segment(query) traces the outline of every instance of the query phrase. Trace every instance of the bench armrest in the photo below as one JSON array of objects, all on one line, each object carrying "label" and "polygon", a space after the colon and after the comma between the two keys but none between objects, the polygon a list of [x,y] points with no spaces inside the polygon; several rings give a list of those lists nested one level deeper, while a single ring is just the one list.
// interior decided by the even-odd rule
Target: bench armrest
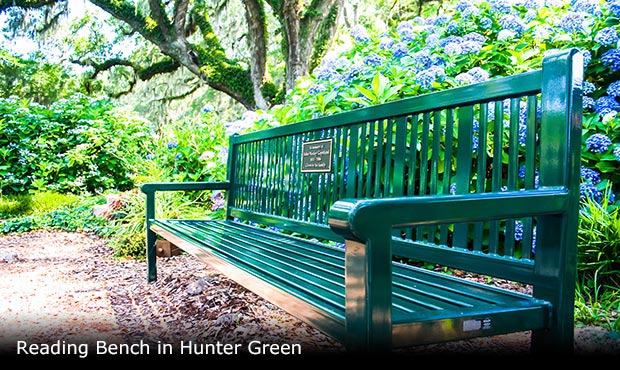
[{"label": "bench armrest", "polygon": [[515,191],[496,193],[383,198],[379,199],[343,199],[334,203],[329,212],[329,224],[333,231],[347,239],[365,241],[373,235],[385,235],[392,227],[402,227],[491,220],[505,218],[512,218],[561,213],[567,209],[569,199],[567,189],[555,189]]},{"label": "bench armrest", "polygon": [[212,190],[228,190],[230,187],[230,182],[163,182],[159,183],[145,183],[140,186],[141,191],[146,194],[153,193],[157,191],[189,191]]}]

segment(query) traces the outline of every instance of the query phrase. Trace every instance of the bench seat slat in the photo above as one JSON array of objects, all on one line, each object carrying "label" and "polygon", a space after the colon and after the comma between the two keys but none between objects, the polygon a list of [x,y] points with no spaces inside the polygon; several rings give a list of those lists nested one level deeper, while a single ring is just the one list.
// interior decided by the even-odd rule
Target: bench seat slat
[{"label": "bench seat slat", "polygon": [[[152,223],[154,228],[168,230],[188,242],[206,250],[231,264],[272,284],[283,291],[325,311],[344,324],[345,316],[344,281],[344,250],[273,231],[230,221],[174,220],[157,220]],[[539,311],[537,322],[542,324],[546,319],[548,303],[517,293],[507,291],[423,269],[394,262],[393,267],[393,321],[396,331],[402,330],[403,325],[415,322],[426,327],[445,323],[450,318],[462,321],[468,318],[484,316],[502,322],[499,318],[514,310]],[[465,332],[465,338],[472,333]]]}]

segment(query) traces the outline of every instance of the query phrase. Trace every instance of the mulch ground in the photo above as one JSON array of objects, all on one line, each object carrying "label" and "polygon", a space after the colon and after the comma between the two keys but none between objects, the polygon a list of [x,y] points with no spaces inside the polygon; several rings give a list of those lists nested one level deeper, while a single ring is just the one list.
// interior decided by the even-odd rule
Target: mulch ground
[{"label": "mulch ground", "polygon": [[[183,352],[184,358],[218,354],[228,358],[232,355],[253,355],[250,343],[267,345],[259,349],[269,355],[272,350],[284,352],[298,349],[305,355],[344,355],[344,349],[340,344],[189,256],[183,255],[158,259],[158,281],[146,283],[146,265],[144,261],[114,259],[105,241],[93,235],[59,232],[39,231],[22,234],[11,234],[0,237],[0,338],[0,354],[18,356],[22,358],[49,358],[55,355],[34,355],[23,348],[18,352],[19,345],[48,345],[58,343],[58,347],[83,344],[90,347],[88,357],[95,358],[98,342],[103,344],[99,350],[104,354],[134,345],[133,349],[146,348],[149,355],[160,354],[159,359],[170,358]],[[528,355],[529,332],[409,348],[395,352],[402,355],[468,355]],[[599,327],[577,327],[574,353],[588,357],[620,354],[620,338]],[[280,354],[278,358],[294,356]],[[75,353],[66,357],[80,357]]]}]

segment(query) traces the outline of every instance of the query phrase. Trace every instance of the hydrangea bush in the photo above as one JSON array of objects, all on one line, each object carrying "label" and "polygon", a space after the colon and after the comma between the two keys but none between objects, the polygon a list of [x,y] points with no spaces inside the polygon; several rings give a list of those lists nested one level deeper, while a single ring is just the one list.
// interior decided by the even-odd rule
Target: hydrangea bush
[{"label": "hydrangea bush", "polygon": [[614,203],[620,190],[620,80],[620,25],[620,0],[496,0],[486,1],[464,0],[457,2],[441,15],[404,20],[391,29],[375,29],[373,25],[356,25],[349,33],[350,43],[344,51],[324,59],[311,76],[300,80],[289,96],[287,105],[276,107],[260,117],[257,127],[281,125],[462,85],[470,84],[540,68],[545,54],[558,49],[577,48],[583,53],[585,68],[583,109],[584,107],[582,195],[601,200],[606,191],[610,198],[609,204]]}]

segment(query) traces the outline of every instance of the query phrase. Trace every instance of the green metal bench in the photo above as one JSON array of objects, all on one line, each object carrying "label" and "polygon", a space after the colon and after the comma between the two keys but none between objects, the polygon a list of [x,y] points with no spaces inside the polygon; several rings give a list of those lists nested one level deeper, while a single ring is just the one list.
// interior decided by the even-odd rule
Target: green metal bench
[{"label": "green metal bench", "polygon": [[[573,49],[545,57],[541,70],[402,100],[230,138],[228,180],[221,183],[146,183],[141,188],[146,195],[148,281],[156,280],[156,243],[157,234],[221,271],[245,287],[344,343],[352,351],[389,351],[394,348],[531,330],[531,351],[573,351],[574,301],[580,172],[582,56]],[[184,220],[156,219],[155,211],[156,191],[223,190],[227,197],[227,215],[225,220]],[[423,268],[422,262],[532,285],[532,296],[498,288]]]}]

